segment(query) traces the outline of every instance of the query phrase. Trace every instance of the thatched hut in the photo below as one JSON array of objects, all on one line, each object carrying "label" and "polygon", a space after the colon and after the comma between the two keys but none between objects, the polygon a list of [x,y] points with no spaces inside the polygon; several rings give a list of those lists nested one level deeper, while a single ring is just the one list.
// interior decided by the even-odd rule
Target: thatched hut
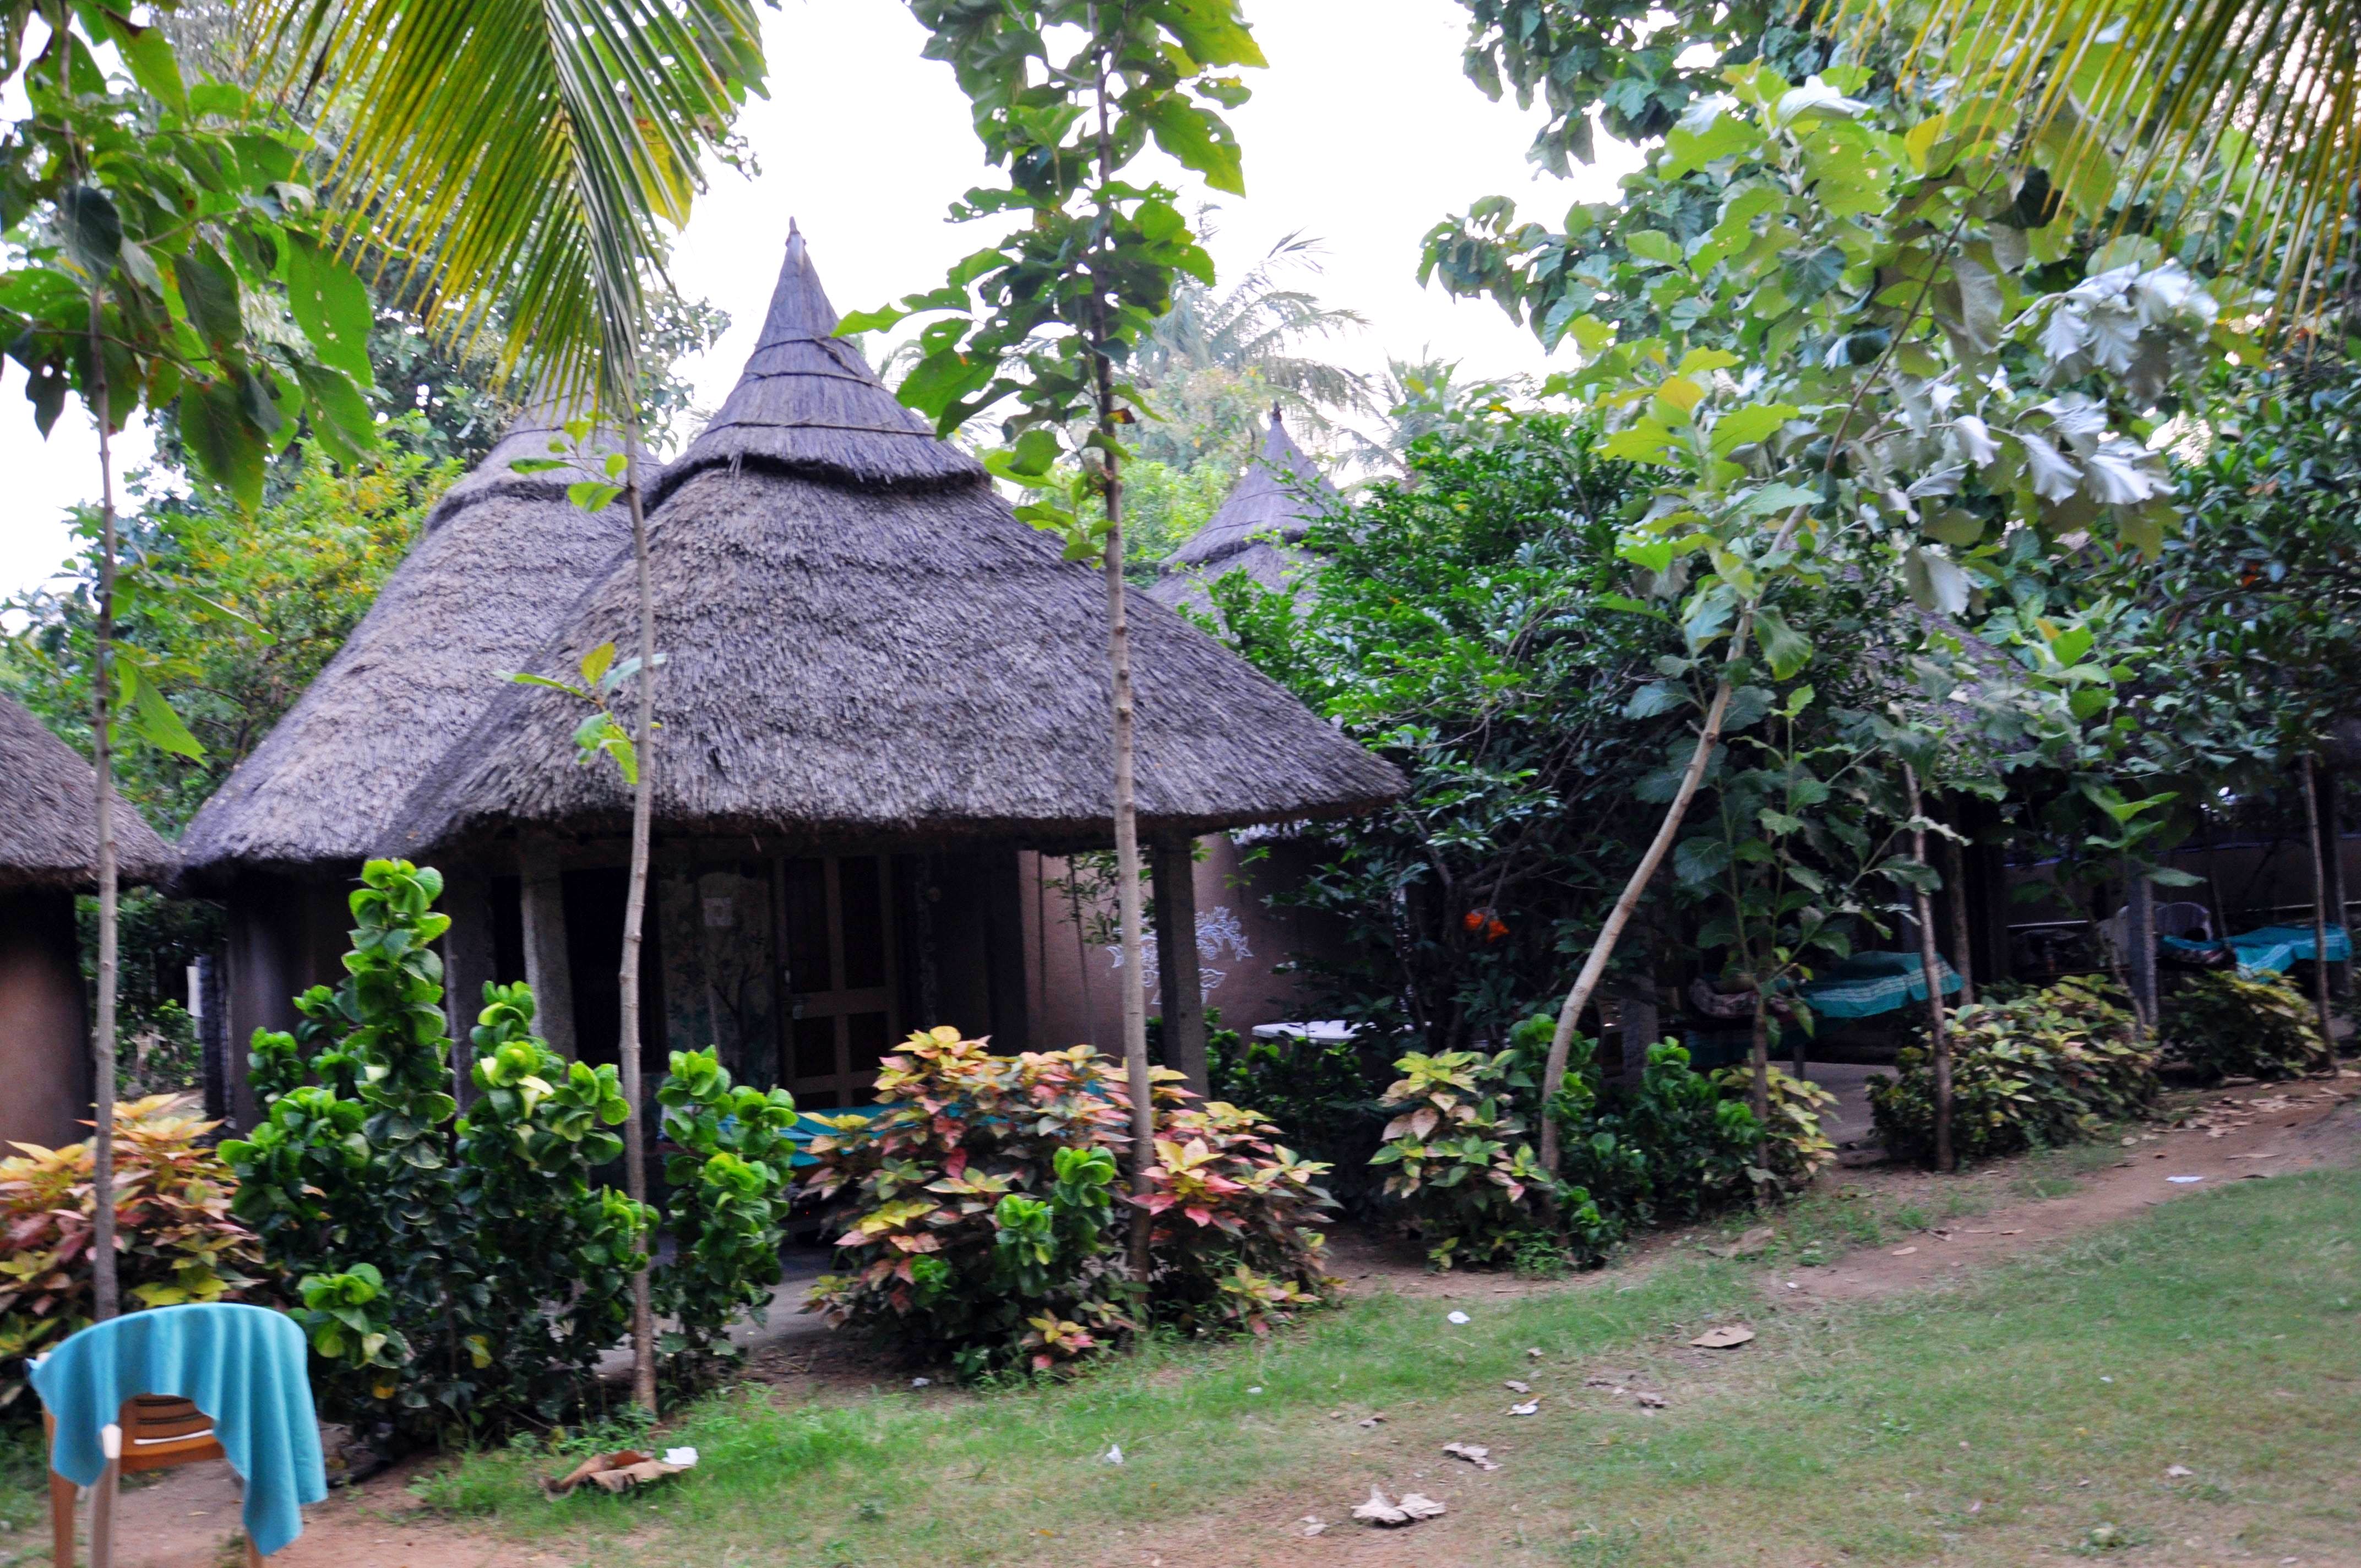
[{"label": "thatched hut", "polygon": [[1229,496],[1199,532],[1161,563],[1159,579],[1148,592],[1166,605],[1203,606],[1205,584],[1241,570],[1259,587],[1270,590],[1294,587],[1310,563],[1297,547],[1315,521],[1341,502],[1334,487],[1286,430],[1280,408],[1275,406],[1261,447]]},{"label": "thatched hut", "polygon": [[[741,1076],[786,1085],[809,1107],[861,1098],[882,1052],[908,1027],[942,1022],[990,1032],[1007,1048],[1029,1043],[1027,920],[1017,867],[1020,850],[1068,851],[1108,843],[1112,775],[1103,580],[1015,516],[975,460],[934,438],[842,339],[800,236],[793,236],[757,348],[724,407],[655,488],[651,545],[662,667],[653,754],[656,850],[649,1068],[671,1047],[718,1042]],[[1194,836],[1247,824],[1332,817],[1367,809],[1400,792],[1399,775],[1161,605],[1133,609],[1142,837],[1182,868]],[[414,797],[390,848],[412,856],[483,864],[550,854],[570,873],[616,875],[625,860],[631,795],[612,768],[577,766],[570,736],[583,714],[562,694],[515,686],[498,695]],[[563,618],[533,667],[559,672],[599,642],[635,643],[634,572],[622,560]],[[619,925],[608,900],[578,900],[572,874],[563,883],[566,924]],[[577,1014],[582,1055],[611,1054],[613,1035]],[[1193,986],[1176,1015],[1175,1052],[1188,1064]]]},{"label": "thatched hut", "polygon": [[[53,1147],[85,1136],[95,1086],[74,905],[75,894],[95,890],[98,838],[93,767],[14,699],[0,695],[0,776],[6,780],[0,822],[0,1153],[14,1139]],[[114,812],[119,880],[125,887],[164,880],[174,871],[174,850],[118,795]]]},{"label": "thatched hut", "polygon": [[[183,837],[184,887],[222,899],[229,914],[223,995],[227,1028],[209,1044],[231,1063],[229,1113],[245,1123],[254,1111],[243,1090],[246,1042],[255,1027],[291,1028],[296,1021],[291,998],[311,984],[338,979],[350,921],[346,901],[363,860],[383,850],[402,802],[506,685],[506,674],[529,665],[565,611],[629,549],[629,521],[617,508],[594,516],[571,504],[565,489],[575,470],[517,472],[515,461],[552,459],[554,444],[566,446],[560,412],[544,406],[523,414],[493,451],[433,509],[415,549],[387,582],[368,614],[309,689],[197,814]],[[452,867],[447,905],[462,916],[450,957],[464,998],[496,970],[550,982],[564,973],[565,953],[522,929],[525,874],[556,875],[554,866],[522,867],[511,861],[496,868]],[[571,987],[544,982],[548,1010],[563,1014]],[[504,971],[494,948],[510,948]]]}]

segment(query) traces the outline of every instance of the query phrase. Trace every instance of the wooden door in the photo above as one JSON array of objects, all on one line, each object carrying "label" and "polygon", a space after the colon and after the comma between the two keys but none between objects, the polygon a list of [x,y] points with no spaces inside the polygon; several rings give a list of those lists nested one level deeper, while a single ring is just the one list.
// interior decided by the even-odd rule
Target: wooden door
[{"label": "wooden door", "polygon": [[869,1101],[880,1060],[897,1037],[898,1013],[890,860],[881,855],[789,859],[783,865],[785,990],[789,1001],[783,1080],[804,1110],[840,1109]]}]

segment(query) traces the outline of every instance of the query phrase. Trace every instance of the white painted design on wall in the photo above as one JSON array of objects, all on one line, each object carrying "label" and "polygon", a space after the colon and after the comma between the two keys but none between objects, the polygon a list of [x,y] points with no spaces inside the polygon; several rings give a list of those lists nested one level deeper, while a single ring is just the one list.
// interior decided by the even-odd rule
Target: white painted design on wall
[{"label": "white painted design on wall", "polygon": [[[1216,965],[1253,957],[1241,921],[1228,905],[1218,905],[1200,912],[1196,922],[1196,943],[1200,958],[1201,994],[1208,999],[1225,979],[1226,970]],[[1151,930],[1142,936],[1142,987],[1152,993],[1158,990],[1159,978],[1157,935]],[[1120,970],[1124,961],[1120,941],[1106,946],[1113,969]]]}]

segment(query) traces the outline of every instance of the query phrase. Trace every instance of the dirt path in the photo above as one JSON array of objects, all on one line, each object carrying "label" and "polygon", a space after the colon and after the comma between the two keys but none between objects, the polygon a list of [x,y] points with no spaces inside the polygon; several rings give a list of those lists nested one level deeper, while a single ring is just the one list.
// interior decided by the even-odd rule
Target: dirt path
[{"label": "dirt path", "polygon": [[[2244,1087],[2205,1098],[2178,1128],[2134,1135],[2117,1164],[2081,1177],[2072,1190],[2056,1197],[2006,1202],[1909,1240],[1850,1254],[1817,1267],[1783,1265],[1763,1274],[1761,1288],[1781,1303],[1846,1301],[1944,1285],[1983,1265],[2058,1243],[2135,1216],[2149,1206],[2235,1182],[2361,1158],[2361,1075],[2347,1071],[2337,1081]],[[1283,1497],[1237,1498],[1180,1530],[1160,1530],[1161,1550],[1120,1549],[1120,1562],[1139,1568],[1202,1568],[1226,1562],[1249,1540],[1256,1563],[1273,1568],[1438,1568],[1490,1555],[1492,1548],[1521,1534],[1520,1503],[1501,1477],[1444,1462],[1422,1462],[1422,1476],[1452,1490],[1453,1515],[1407,1534],[1371,1531],[1336,1514],[1315,1538]],[[514,1544],[422,1515],[406,1487],[412,1471],[400,1468],[309,1510],[302,1538],[272,1561],[275,1568],[555,1568],[584,1560],[563,1541]],[[234,1556],[238,1500],[233,1475],[219,1462],[170,1472],[122,1497],[117,1559],[120,1568],[214,1568]],[[1422,1271],[1412,1254],[1340,1237],[1335,1266],[1355,1288],[1473,1300],[1609,1285],[1697,1240],[1693,1234],[1653,1240],[1623,1268],[1567,1282],[1519,1281],[1481,1275],[1434,1276]],[[1890,1194],[1941,1191],[1936,1178],[1873,1168],[1836,1173],[1833,1181]],[[1626,1395],[1605,1367],[1597,1398]],[[1382,1433],[1351,1440],[1360,1448],[1385,1446]],[[1965,1180],[2005,1181],[2007,1166]]]},{"label": "dirt path", "polygon": [[[1965,1269],[2132,1218],[2149,1207],[2243,1179],[2267,1179],[2329,1163],[2348,1163],[2357,1156],[2353,1116],[2336,1117],[2339,1107],[2361,1096],[2361,1074],[2347,1069],[2336,1080],[2242,1087],[2209,1096],[2177,1127],[2127,1138],[2119,1164],[2080,1177],[2071,1192],[2001,1206],[1895,1245],[1852,1253],[1826,1266],[1775,1269],[1763,1279],[1764,1291],[1782,1300],[1839,1300],[1865,1299],[1938,1284]],[[1873,1168],[1842,1176],[1864,1187],[1899,1180],[1925,1183],[1928,1178],[1890,1174]]]}]

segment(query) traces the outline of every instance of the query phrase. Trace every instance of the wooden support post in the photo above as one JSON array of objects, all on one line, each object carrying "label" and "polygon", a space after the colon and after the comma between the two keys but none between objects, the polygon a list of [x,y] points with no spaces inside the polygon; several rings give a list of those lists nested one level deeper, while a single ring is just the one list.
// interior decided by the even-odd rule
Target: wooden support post
[{"label": "wooden support post", "polygon": [[530,840],[523,850],[522,868],[522,901],[526,980],[533,989],[536,1003],[535,1028],[555,1052],[569,1059],[578,1059],[562,875],[555,843]]},{"label": "wooden support post", "polygon": [[2323,1069],[2333,1077],[2337,1069],[2329,984],[2327,955],[2329,879],[2322,833],[2322,817],[2317,765],[2309,755],[2302,760],[2301,772],[2304,791],[2313,897],[2312,926],[2314,939],[2314,1000],[2318,1026],[2325,1050]]},{"label": "wooden support post", "polygon": [[2144,865],[2125,861],[2125,969],[2141,1025],[2153,1036],[2159,1024],[2154,886]]},{"label": "wooden support post", "polygon": [[[2350,926],[2347,915],[2347,893],[2342,844],[2340,800],[2341,768],[2324,764],[2317,770],[2316,789],[2330,915],[2327,924],[2347,928],[2349,945]],[[2350,958],[2329,967],[2329,976],[2333,992],[2339,996],[2351,996],[2354,966]]]},{"label": "wooden support post", "polygon": [[443,907],[453,922],[442,943],[445,970],[445,1011],[453,1044],[452,1065],[455,1096],[463,1108],[472,1101],[472,1049],[469,1036],[482,1008],[485,983],[496,980],[494,920],[489,884],[482,876],[456,872],[446,878]]},{"label": "wooden support post", "polygon": [[1207,1038],[1196,927],[1193,840],[1158,841],[1153,850],[1154,921],[1158,938],[1162,1037],[1166,1065],[1184,1074],[1189,1088],[1201,1095],[1211,1096]]}]

